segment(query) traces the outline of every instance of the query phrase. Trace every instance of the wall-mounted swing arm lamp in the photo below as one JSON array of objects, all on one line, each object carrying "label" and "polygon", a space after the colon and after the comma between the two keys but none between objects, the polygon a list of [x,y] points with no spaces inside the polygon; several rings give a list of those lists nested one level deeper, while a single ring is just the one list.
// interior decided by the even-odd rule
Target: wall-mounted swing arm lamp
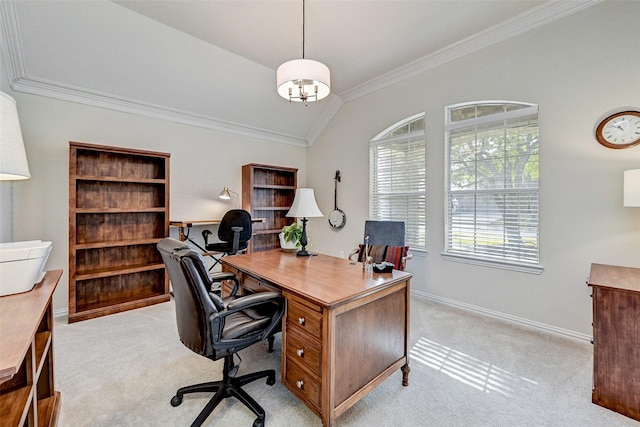
[{"label": "wall-mounted swing arm lamp", "polygon": [[317,205],[314,194],[314,190],[310,188],[298,188],[296,191],[293,203],[290,209],[286,215],[288,217],[295,217],[302,218],[303,228],[301,238],[300,237],[301,250],[297,252],[297,256],[311,256],[312,254],[306,250],[306,245],[308,244],[308,240],[306,230],[306,224],[309,217],[322,217],[323,215]]},{"label": "wall-mounted swing arm lamp", "polygon": [[229,190],[229,188],[225,186],[221,192],[219,194],[219,199],[224,200],[229,200],[233,197],[230,195],[234,194],[237,197],[238,201],[238,205],[240,205],[240,197],[239,193],[235,192],[236,191]]},{"label": "wall-mounted swing arm lamp", "polygon": [[640,169],[633,169],[624,171],[624,189],[623,206],[628,207],[640,207]]},{"label": "wall-mounted swing arm lamp", "polygon": [[220,192],[219,197],[220,199],[227,200],[231,199],[231,193],[236,194],[239,198],[239,194],[236,192],[229,190],[228,187],[224,187],[222,191]]}]

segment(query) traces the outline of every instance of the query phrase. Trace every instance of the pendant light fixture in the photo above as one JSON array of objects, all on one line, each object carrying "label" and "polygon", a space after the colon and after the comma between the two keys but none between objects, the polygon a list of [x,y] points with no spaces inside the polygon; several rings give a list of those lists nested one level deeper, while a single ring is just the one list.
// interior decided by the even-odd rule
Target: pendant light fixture
[{"label": "pendant light fixture", "polygon": [[321,100],[329,95],[330,91],[330,72],[328,67],[322,63],[314,60],[305,59],[305,0],[303,0],[302,53],[302,59],[291,60],[280,65],[277,70],[277,86],[278,94],[291,102],[303,102],[306,106],[308,102]]}]

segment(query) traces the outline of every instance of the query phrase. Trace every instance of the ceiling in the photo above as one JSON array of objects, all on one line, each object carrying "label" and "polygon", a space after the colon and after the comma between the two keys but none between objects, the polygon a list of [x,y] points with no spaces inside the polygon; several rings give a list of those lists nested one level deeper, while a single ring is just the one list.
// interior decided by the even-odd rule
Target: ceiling
[{"label": "ceiling", "polygon": [[306,5],[305,36],[305,57],[325,63],[331,70],[332,94],[324,100],[306,106],[279,98],[275,86],[275,71],[282,62],[302,57],[302,4],[300,0],[191,1],[191,0],[64,1],[1,2],[4,60],[12,89],[199,126],[233,132],[274,141],[305,146],[311,143],[343,104],[440,64],[542,25],[594,4],[598,0],[571,2],[532,0],[512,1],[496,0],[355,1],[307,0]]}]

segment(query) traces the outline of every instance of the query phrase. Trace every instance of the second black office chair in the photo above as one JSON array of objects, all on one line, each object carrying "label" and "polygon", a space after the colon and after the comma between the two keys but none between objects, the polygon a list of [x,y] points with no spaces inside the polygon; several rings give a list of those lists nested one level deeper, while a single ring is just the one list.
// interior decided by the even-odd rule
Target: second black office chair
[{"label": "second black office chair", "polygon": [[234,209],[226,212],[221,221],[218,228],[218,238],[221,242],[208,243],[209,236],[213,233],[209,230],[203,230],[202,234],[205,244],[205,250],[209,252],[220,253],[220,257],[211,256],[215,260],[210,269],[220,263],[219,259],[227,255],[232,255],[246,251],[250,239],[252,234],[252,227],[251,216],[246,210],[238,209]]},{"label": "second black office chair", "polygon": [[170,238],[163,238],[157,246],[167,269],[174,291],[177,326],[180,339],[184,345],[194,352],[212,360],[224,359],[223,380],[193,385],[180,388],[171,400],[171,406],[181,405],[184,394],[208,392],[215,393],[192,424],[193,427],[202,425],[219,403],[225,398],[235,397],[257,415],[253,427],[264,427],[265,411],[241,386],[265,377],[268,385],[275,385],[275,370],[271,369],[235,377],[238,368],[233,359],[235,353],[270,336],[279,329],[284,307],[283,299],[277,292],[263,292],[235,298],[224,299],[209,290],[209,277],[201,255],[183,242]]}]

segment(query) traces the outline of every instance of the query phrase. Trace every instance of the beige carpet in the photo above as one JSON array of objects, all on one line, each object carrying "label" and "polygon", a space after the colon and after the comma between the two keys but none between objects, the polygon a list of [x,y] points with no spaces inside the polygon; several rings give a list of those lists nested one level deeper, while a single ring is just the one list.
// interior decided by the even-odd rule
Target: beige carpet
[{"label": "beige carpet", "polygon": [[[539,332],[435,303],[414,299],[411,309],[410,387],[401,387],[401,374],[397,372],[336,420],[336,426],[579,426],[640,426],[638,422],[591,403],[592,349],[590,344]],[[176,330],[173,301],[154,306],[69,325],[66,318],[57,318],[54,335],[56,388],[62,395],[59,425],[63,427],[100,426],[189,426],[208,400],[208,395],[186,395],[182,404],[174,409],[169,402],[176,389],[182,386],[221,378],[222,361],[212,362],[191,352],[180,343]],[[245,388],[265,409],[267,427],[322,426],[322,422],[279,382],[281,341],[278,334],[275,353],[266,353],[266,341],[241,352],[242,361],[239,374],[270,368],[276,369],[278,381],[271,387],[259,380]],[[206,421],[209,426],[251,426],[254,418],[251,412],[234,399],[226,399]]]}]

